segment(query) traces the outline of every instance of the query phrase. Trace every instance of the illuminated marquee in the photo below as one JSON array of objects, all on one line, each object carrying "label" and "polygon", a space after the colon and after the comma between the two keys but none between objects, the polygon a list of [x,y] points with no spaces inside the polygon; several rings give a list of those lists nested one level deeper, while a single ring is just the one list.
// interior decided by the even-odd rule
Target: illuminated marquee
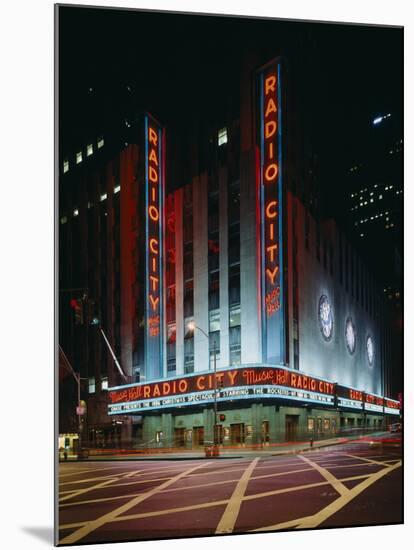
[{"label": "illuminated marquee", "polygon": [[384,400],[384,398],[373,394],[364,393],[364,408],[366,411],[383,412]]},{"label": "illuminated marquee", "polygon": [[164,130],[152,117],[145,115],[145,210],[146,222],[146,279],[145,283],[146,291],[145,324],[145,371],[147,379],[154,379],[162,376],[163,368],[163,251],[164,207]]},{"label": "illuminated marquee", "polygon": [[260,265],[262,336],[263,360],[269,363],[280,363],[285,361],[285,344],[283,278],[283,221],[282,217],[283,197],[282,172],[281,105],[281,64],[275,61],[267,65],[259,71],[258,80],[259,113],[258,120],[258,138],[259,156],[257,201],[258,205],[258,234]]},{"label": "illuminated marquee", "polygon": [[384,413],[388,414],[399,415],[400,413],[400,402],[398,401],[387,398],[384,398]]},{"label": "illuminated marquee", "polygon": [[210,372],[202,374],[143,384],[137,384],[118,389],[111,390],[109,394],[110,404],[108,408],[109,415],[128,411],[132,412],[143,409],[164,407],[202,402],[212,402],[214,398],[215,376],[218,398],[222,400],[257,396],[293,399],[330,405],[334,404],[335,385],[330,382],[286,369],[274,367],[251,367],[220,371],[215,374]]}]

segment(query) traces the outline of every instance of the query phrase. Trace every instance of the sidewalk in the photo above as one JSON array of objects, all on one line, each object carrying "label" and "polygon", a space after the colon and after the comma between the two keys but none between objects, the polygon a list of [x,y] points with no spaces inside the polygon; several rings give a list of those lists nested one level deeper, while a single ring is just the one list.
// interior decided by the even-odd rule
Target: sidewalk
[{"label": "sidewalk", "polygon": [[[363,435],[352,435],[316,441],[314,441],[312,448],[309,441],[303,442],[279,443],[269,445],[262,448],[258,446],[248,448],[244,447],[236,448],[220,448],[220,457],[208,457],[209,460],[216,459],[230,459],[261,456],[274,456],[294,454],[302,452],[315,450],[320,448],[347,443],[353,441],[368,441],[372,438],[387,435],[389,432],[374,432],[374,433]],[[97,454],[97,450],[91,450],[89,458],[80,460],[79,461],[114,461],[123,460],[146,461],[185,460],[206,459],[204,449],[183,451],[182,449],[172,450],[174,449],[149,449],[147,450],[127,450],[105,454],[105,451]],[[67,462],[78,461],[77,457],[78,456],[69,453]],[[65,462],[62,458],[59,462]]]}]

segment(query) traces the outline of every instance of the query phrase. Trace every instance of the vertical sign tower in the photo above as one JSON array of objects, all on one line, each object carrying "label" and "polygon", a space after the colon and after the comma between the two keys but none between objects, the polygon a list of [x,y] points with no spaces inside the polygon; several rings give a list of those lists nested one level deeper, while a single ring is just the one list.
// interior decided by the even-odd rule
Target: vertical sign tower
[{"label": "vertical sign tower", "polygon": [[145,376],[147,380],[162,378],[164,360],[163,356],[164,320],[163,266],[164,262],[163,252],[164,244],[164,195],[165,191],[164,170],[164,130],[158,122],[149,115],[145,115],[144,125],[145,129],[145,250],[146,257],[145,290],[145,335],[144,339],[145,353]]},{"label": "vertical sign tower", "polygon": [[281,65],[279,60],[273,60],[259,70],[257,78],[258,100],[257,134],[258,138],[257,202],[258,224],[259,270],[261,323],[262,331],[262,358],[264,362],[275,364],[285,363],[285,315],[283,253],[283,205],[282,154],[282,108]]}]

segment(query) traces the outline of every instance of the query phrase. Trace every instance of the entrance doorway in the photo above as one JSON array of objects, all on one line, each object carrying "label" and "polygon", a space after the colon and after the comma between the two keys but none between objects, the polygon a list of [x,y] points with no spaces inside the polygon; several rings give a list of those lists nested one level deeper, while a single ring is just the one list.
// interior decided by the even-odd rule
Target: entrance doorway
[{"label": "entrance doorway", "polygon": [[193,430],[193,445],[196,447],[205,445],[204,444],[204,427],[194,427]]},{"label": "entrance doorway", "polygon": [[286,415],[285,420],[285,440],[288,441],[293,441],[297,440],[298,433],[299,419],[299,415]]},{"label": "entrance doorway", "polygon": [[245,439],[245,434],[244,423],[239,423],[241,424],[231,424],[230,426],[231,444],[243,444]]},{"label": "entrance doorway", "polygon": [[261,442],[264,444],[269,443],[270,439],[269,434],[269,421],[263,421],[262,423],[261,438],[262,436]]},{"label": "entrance doorway", "polygon": [[174,443],[176,447],[184,447],[185,445],[185,428],[175,428],[174,433]]}]

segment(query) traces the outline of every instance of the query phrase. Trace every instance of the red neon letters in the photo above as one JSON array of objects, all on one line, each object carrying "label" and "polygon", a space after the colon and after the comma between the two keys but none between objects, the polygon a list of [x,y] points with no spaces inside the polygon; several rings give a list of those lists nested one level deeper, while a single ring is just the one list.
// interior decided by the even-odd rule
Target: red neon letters
[{"label": "red neon letters", "polygon": [[147,212],[149,224],[148,239],[148,297],[149,305],[148,330],[149,336],[158,336],[160,333],[160,314],[159,310],[160,298],[160,246],[159,239],[160,217],[160,163],[159,152],[160,148],[159,137],[159,133],[150,120],[148,127],[147,144],[148,142],[148,155],[147,159],[148,173],[148,199]]},{"label": "red neon letters", "polygon": [[278,232],[279,205],[277,198],[277,181],[278,171],[277,154],[278,150],[277,135],[277,76],[274,68],[264,76],[263,89],[263,115],[262,156],[262,180],[264,188],[264,241],[264,248],[265,292],[265,308],[267,316],[271,316],[280,309],[280,291],[279,278],[280,274]]}]

